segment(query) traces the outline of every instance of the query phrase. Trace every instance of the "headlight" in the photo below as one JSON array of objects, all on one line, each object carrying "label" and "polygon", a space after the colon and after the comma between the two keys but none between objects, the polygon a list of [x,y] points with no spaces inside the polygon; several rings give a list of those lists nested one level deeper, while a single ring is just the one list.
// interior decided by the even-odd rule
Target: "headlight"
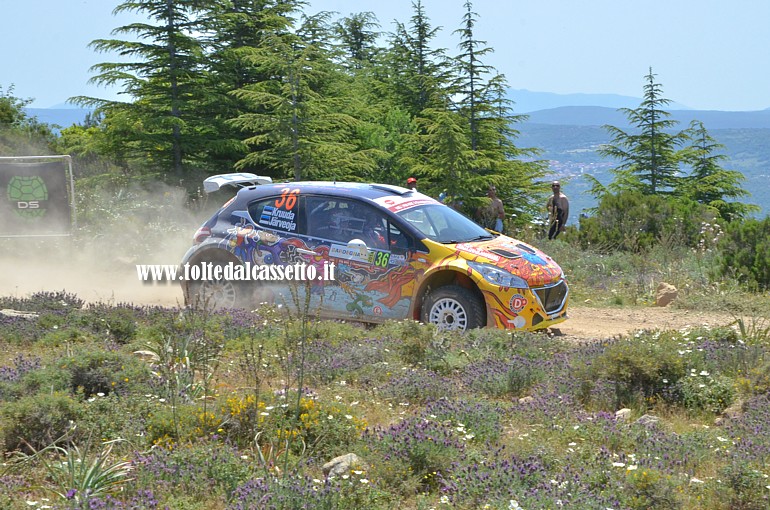
[{"label": "headlight", "polygon": [[526,280],[494,265],[479,262],[467,261],[468,266],[482,275],[485,280],[495,285],[512,288],[530,288]]}]

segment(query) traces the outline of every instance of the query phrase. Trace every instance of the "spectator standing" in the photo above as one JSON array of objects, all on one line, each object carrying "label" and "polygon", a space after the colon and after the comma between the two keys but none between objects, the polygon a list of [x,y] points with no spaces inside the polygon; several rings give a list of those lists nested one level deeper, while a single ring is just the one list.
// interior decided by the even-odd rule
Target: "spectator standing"
[{"label": "spectator standing", "polygon": [[406,182],[406,187],[411,190],[416,191],[417,191],[417,179],[414,177],[409,177]]},{"label": "spectator standing", "polygon": [[494,185],[490,185],[487,191],[487,195],[491,202],[487,206],[480,208],[477,214],[483,226],[492,230],[502,233],[503,229],[503,221],[505,217],[504,206],[501,199],[498,198],[496,194],[496,188]]},{"label": "spectator standing", "polygon": [[566,225],[569,215],[569,201],[566,195],[561,192],[560,181],[553,181],[552,186],[553,194],[548,198],[547,205],[550,226],[548,235],[548,239],[554,239],[562,232],[566,229]]}]

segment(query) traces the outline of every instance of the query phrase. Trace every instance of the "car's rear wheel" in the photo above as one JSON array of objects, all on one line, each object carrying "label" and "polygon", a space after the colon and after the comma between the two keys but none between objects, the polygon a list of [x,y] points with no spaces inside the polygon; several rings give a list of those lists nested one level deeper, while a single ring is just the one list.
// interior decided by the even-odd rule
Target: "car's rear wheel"
[{"label": "car's rear wheel", "polygon": [[241,301],[241,293],[236,282],[228,281],[205,281],[193,284],[191,296],[193,306],[212,309],[235,308]]},{"label": "car's rear wheel", "polygon": [[[216,280],[203,280],[190,282],[189,287],[189,291],[186,297],[186,304],[193,307],[214,310],[239,307],[246,305],[246,289],[243,283],[220,278]],[[224,268],[228,264],[220,261],[211,261],[212,267],[221,266],[220,274],[224,274]],[[216,269],[213,269],[211,274],[215,274]]]},{"label": "car's rear wheel", "polygon": [[438,288],[430,292],[425,301],[422,308],[422,322],[434,324],[441,330],[451,330],[464,331],[485,326],[485,313],[483,303],[468,289],[455,285],[451,285]]}]

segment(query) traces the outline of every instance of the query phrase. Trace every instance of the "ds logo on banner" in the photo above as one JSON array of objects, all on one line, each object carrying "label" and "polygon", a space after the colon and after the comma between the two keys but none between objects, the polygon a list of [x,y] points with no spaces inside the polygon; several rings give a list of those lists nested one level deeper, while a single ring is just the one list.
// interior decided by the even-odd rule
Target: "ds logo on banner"
[{"label": "ds logo on banner", "polygon": [[509,304],[509,308],[515,313],[519,313],[526,307],[528,303],[527,299],[523,296],[519,294],[516,294],[511,297]]},{"label": "ds logo on banner", "polygon": [[9,181],[7,189],[7,195],[10,202],[14,205],[14,209],[18,215],[28,219],[41,217],[45,215],[46,209],[43,208],[41,202],[48,201],[48,192],[44,180],[38,176],[14,176]]}]

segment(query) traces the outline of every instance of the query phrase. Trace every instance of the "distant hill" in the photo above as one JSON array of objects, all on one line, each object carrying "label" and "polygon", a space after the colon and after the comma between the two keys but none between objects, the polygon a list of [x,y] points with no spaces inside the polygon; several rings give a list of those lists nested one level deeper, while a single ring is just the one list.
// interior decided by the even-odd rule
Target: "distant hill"
[{"label": "distant hill", "polygon": [[[615,109],[622,108],[636,108],[642,102],[641,98],[612,94],[588,94],[584,93],[560,94],[545,92],[536,92],[523,89],[509,89],[507,97],[515,103],[513,108],[515,113],[526,113],[568,106],[595,106]],[[685,110],[689,107],[674,102],[669,105],[672,109]]]},{"label": "distant hill", "polygon": [[[625,115],[616,108],[593,106],[564,106],[527,113],[528,121],[537,124],[588,126],[612,125],[622,128],[628,124]],[[669,109],[670,119],[678,121],[681,125],[677,129],[683,129],[693,120],[700,120],[708,130],[721,129],[764,128],[770,128],[770,110],[743,112],[689,110],[679,110]]]}]

